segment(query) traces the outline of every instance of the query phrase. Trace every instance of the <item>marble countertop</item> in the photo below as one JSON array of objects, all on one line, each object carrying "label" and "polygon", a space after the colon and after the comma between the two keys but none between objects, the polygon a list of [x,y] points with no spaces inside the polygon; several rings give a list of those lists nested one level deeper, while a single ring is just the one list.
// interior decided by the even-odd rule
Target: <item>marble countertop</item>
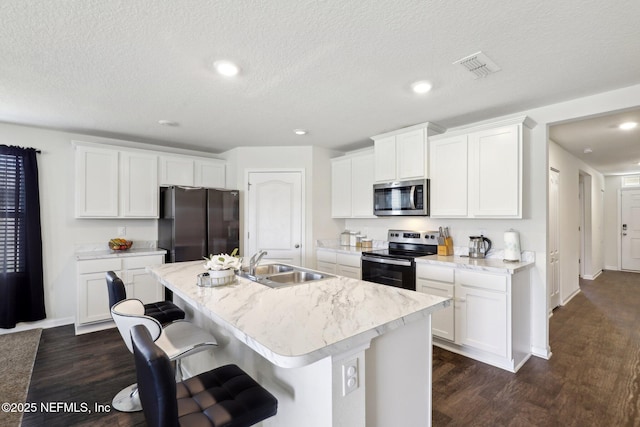
[{"label": "marble countertop", "polygon": [[113,251],[109,249],[76,252],[75,256],[77,260],[90,260],[110,258],[121,257],[130,257],[152,255],[165,255],[167,250],[156,248],[131,248],[124,251]]},{"label": "marble countertop", "polygon": [[373,338],[412,321],[427,317],[432,313],[451,305],[449,299],[339,276],[324,280],[275,289],[239,277],[236,284],[210,288],[197,287],[196,282],[198,274],[204,272],[203,262],[195,261],[147,267],[148,271],[164,285],[185,301],[275,365],[286,368],[305,366],[331,355],[342,353],[355,347],[367,344]]},{"label": "marble countertop", "polygon": [[373,246],[372,248],[365,248],[353,246],[348,246],[340,245],[340,242],[337,240],[318,240],[316,243],[316,250],[322,250],[341,253],[352,254],[362,254],[360,253],[380,249],[386,249],[388,246],[388,242],[375,240],[372,242]]},{"label": "marble countertop", "polygon": [[500,258],[487,258],[481,259],[457,256],[458,255],[450,256],[431,255],[422,257],[415,258],[416,263],[422,263],[436,265],[440,265],[458,268],[472,270],[499,273],[514,274],[525,269],[532,267],[535,263],[530,257],[525,256],[521,262],[507,262]]}]

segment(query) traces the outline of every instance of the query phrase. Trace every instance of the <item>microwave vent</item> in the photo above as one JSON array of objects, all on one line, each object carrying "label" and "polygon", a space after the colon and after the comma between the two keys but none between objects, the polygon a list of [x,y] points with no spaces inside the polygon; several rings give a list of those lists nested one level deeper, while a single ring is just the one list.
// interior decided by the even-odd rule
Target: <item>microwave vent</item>
[{"label": "microwave vent", "polygon": [[483,77],[501,70],[502,69],[498,66],[482,52],[478,52],[468,56],[454,62],[453,64],[459,64],[472,73],[475,79]]}]

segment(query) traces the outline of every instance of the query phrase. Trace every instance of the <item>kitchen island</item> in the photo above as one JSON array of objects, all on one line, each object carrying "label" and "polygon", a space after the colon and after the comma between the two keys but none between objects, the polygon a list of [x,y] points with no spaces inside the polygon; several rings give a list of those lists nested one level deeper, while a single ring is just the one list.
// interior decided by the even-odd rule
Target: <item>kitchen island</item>
[{"label": "kitchen island", "polygon": [[274,289],[240,277],[235,284],[212,288],[203,288],[196,285],[197,275],[205,270],[202,261],[149,266],[148,271],[174,293],[175,302],[187,309],[189,319],[211,331],[220,344],[206,359],[206,354],[190,357],[184,365],[194,373],[230,362],[238,364],[279,399],[278,414],[262,424],[277,426],[363,426],[412,425],[428,426],[431,422],[431,359],[432,353],[431,314],[450,305],[449,299],[338,276],[319,281]]}]

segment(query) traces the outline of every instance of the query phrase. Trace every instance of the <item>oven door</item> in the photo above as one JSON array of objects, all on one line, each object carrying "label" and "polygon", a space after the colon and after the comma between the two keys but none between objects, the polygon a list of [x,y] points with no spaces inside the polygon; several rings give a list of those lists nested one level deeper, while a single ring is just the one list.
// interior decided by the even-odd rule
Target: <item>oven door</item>
[{"label": "oven door", "polygon": [[414,260],[381,257],[368,255],[363,254],[361,259],[362,263],[362,280],[416,291],[415,278],[415,264]]}]

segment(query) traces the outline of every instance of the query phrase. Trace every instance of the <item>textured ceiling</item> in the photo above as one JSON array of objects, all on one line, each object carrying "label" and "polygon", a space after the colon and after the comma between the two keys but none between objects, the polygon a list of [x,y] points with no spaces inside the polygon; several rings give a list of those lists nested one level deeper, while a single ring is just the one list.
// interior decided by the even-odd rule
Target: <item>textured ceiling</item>
[{"label": "textured ceiling", "polygon": [[[344,150],[370,145],[372,135],[427,121],[450,127],[640,83],[640,1],[619,0],[614,3],[597,0],[524,0],[510,3],[500,0],[417,1],[283,0],[260,2],[252,0],[110,1],[79,0],[1,0],[0,5],[0,121],[217,152],[240,146],[267,145],[314,145]],[[502,68],[498,73],[474,81],[471,74],[452,62],[481,50]],[[234,59],[243,70],[233,79],[216,76],[209,66],[216,59]],[[432,93],[418,97],[409,91],[411,82],[426,78],[433,83]],[[303,138],[292,134],[296,127],[310,130]],[[160,119],[178,122],[178,127],[159,126]]]}]

